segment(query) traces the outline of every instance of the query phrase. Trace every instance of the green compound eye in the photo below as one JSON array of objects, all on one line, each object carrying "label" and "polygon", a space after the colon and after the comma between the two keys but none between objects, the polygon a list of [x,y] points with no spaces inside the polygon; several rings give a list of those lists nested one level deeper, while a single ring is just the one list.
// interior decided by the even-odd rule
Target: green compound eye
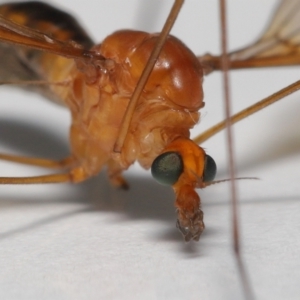
[{"label": "green compound eye", "polygon": [[167,185],[172,185],[176,183],[183,171],[183,162],[181,156],[176,152],[167,152],[158,156],[153,162],[151,167],[151,171],[153,178],[157,180],[160,184]]},{"label": "green compound eye", "polygon": [[216,174],[217,168],[216,164],[212,157],[208,155],[205,156],[205,161],[203,175],[203,182],[207,182],[215,180],[214,179]]}]

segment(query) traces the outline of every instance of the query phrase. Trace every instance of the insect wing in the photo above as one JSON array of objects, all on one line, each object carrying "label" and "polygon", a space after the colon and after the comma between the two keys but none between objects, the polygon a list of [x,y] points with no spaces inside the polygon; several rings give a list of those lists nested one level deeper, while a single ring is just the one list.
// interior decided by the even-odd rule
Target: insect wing
[{"label": "insect wing", "polygon": [[[252,45],[238,51],[233,52],[230,57],[232,61],[241,60],[249,60],[262,59],[266,61],[269,59],[274,58],[274,65],[283,64],[285,60],[287,64],[300,64],[300,2],[297,0],[282,0],[278,6],[277,9],[264,33],[258,41]],[[262,61],[262,66],[264,66]]]}]

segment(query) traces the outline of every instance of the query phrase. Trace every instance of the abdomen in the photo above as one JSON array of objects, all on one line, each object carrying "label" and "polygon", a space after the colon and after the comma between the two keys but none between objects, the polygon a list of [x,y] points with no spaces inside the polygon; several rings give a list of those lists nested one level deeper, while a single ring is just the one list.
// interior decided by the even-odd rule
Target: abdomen
[{"label": "abdomen", "polygon": [[[93,46],[93,42],[87,34],[72,16],[47,4],[33,1],[29,2],[11,3],[0,5],[0,14],[6,18],[11,20],[19,24],[35,29],[62,41],[74,41],[88,49]],[[59,56],[23,47],[15,46],[11,44],[4,43],[0,43],[0,80],[5,81],[34,81],[38,80],[55,81],[63,80],[65,75],[74,61]],[[53,87],[45,85],[30,85],[25,89],[30,89],[43,95],[47,98],[63,104],[59,94]]]}]

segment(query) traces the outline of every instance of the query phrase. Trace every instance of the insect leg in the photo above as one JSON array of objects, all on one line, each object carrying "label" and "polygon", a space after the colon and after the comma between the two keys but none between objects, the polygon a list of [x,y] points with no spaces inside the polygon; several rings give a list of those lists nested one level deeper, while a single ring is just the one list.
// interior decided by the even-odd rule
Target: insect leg
[{"label": "insect leg", "polygon": [[108,167],[108,171],[107,171],[110,182],[113,186],[126,190],[130,187],[129,186],[125,179],[123,178],[122,173],[125,170],[121,168],[119,164],[118,164],[113,160],[111,160],[107,163]]},{"label": "insect leg", "polygon": [[254,299],[252,288],[246,270],[244,261],[241,254],[240,238],[238,206],[238,197],[236,189],[235,174],[234,147],[234,140],[230,121],[231,113],[231,106],[229,86],[230,82],[228,74],[229,66],[229,61],[227,53],[227,22],[226,13],[227,9],[225,0],[220,0],[220,7],[221,29],[221,42],[222,54],[221,59],[224,91],[226,126],[227,147],[228,155],[230,179],[231,198],[232,222],[233,248],[238,269],[243,287],[244,295],[245,299],[250,300]]},{"label": "insect leg", "polygon": [[69,173],[64,173],[60,174],[55,174],[39,176],[29,177],[0,177],[0,184],[33,184],[54,183],[59,183],[70,182],[71,178]]},{"label": "insect leg", "polygon": [[68,171],[64,173],[58,173],[46,175],[27,177],[0,177],[0,184],[35,184],[56,183],[65,183],[67,182],[78,183],[83,181],[92,176],[83,169],[85,168],[78,166],[80,167],[73,168]]},{"label": "insect leg", "polygon": [[[228,121],[232,125],[238,122],[270,105],[276,102],[297,91],[300,90],[300,80],[284,88],[256,103],[250,106],[236,114],[230,117]],[[193,140],[195,143],[200,144],[207,140],[222,130],[226,127],[226,120],[221,122],[210,128],[201,134],[195,137]]]},{"label": "insect leg", "polygon": [[27,157],[4,154],[0,153],[0,159],[17,163],[35,166],[41,167],[58,169],[62,169],[70,167],[74,162],[74,158],[71,156],[61,160],[55,161],[57,160],[55,160],[36,158]]}]

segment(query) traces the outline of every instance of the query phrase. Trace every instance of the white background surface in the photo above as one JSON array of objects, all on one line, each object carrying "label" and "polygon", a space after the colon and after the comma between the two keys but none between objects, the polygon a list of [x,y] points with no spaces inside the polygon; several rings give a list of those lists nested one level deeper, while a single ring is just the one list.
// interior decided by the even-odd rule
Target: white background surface
[{"label": "white background surface", "polygon": [[[227,183],[221,184],[200,191],[205,215],[206,230],[199,243],[185,243],[175,227],[174,196],[171,189],[158,185],[146,171],[135,166],[125,174],[132,188],[127,192],[117,191],[110,187],[104,173],[80,185],[0,186],[0,299],[236,299],[242,299],[240,279],[236,268],[231,244],[229,196]],[[262,180],[256,181],[247,180],[238,182],[241,205],[241,230],[244,258],[257,299],[299,299],[300,291],[300,183],[300,168],[299,97],[298,93],[235,126],[236,152],[238,176],[256,176]],[[40,157],[61,158],[68,155],[68,132],[69,116],[67,111],[34,95],[12,91],[6,87],[0,87],[0,151]],[[60,5],[77,15],[96,41],[100,41],[116,29],[133,28],[158,32],[171,1],[122,1],[64,0]],[[188,0],[172,33],[179,37],[197,54],[219,53],[217,1]],[[232,97],[236,111],[299,79],[299,66],[282,69],[236,71],[232,73]],[[230,42],[232,49],[243,46],[255,39],[264,27],[275,1],[238,1],[229,0]],[[206,78],[204,84],[206,104],[201,121],[195,132],[200,132],[222,119],[222,107],[220,75],[216,73]],[[218,179],[227,178],[226,153],[223,134],[219,134],[203,145],[218,164]],[[45,170],[0,162],[1,176],[20,176],[44,174]]]}]

